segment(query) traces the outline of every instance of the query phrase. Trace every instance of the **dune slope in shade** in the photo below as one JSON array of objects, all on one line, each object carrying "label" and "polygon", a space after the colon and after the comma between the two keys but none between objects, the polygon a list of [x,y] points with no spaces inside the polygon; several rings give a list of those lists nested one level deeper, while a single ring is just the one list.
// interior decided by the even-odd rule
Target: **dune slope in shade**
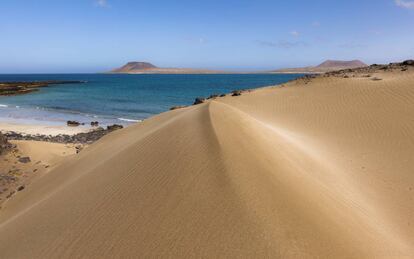
[{"label": "dune slope in shade", "polygon": [[175,257],[179,258],[254,257],[287,258],[320,257],[331,258],[409,258],[414,256],[414,158],[414,72],[381,74],[383,81],[374,81],[367,78],[316,78],[306,85],[300,79],[279,88],[265,88],[237,97],[218,98],[207,103],[165,113],[105,137],[33,184],[25,191],[14,197],[0,213],[0,258],[30,258]]}]

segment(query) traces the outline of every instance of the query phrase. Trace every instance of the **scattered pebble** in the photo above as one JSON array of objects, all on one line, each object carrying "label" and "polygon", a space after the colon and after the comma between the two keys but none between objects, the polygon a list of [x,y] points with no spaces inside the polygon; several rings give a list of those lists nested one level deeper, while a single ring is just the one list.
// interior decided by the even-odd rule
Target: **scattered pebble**
[{"label": "scattered pebble", "polygon": [[17,160],[21,163],[27,163],[31,162],[31,161],[29,157],[21,157]]}]

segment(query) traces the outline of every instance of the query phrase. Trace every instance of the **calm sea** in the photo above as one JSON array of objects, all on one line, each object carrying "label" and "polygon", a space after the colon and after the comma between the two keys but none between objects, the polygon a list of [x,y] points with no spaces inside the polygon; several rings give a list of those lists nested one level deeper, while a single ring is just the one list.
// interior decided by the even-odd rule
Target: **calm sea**
[{"label": "calm sea", "polygon": [[300,74],[231,74],[209,75],[143,75],[109,74],[59,74],[37,75],[0,75],[0,81],[68,80],[87,81],[82,84],[74,84],[54,85],[26,95],[10,96],[0,96],[0,121],[4,122],[64,125],[67,120],[75,120],[88,123],[94,119],[105,125],[115,123],[126,124],[144,119],[167,110],[172,106],[192,104],[196,97],[206,97],[212,94],[228,93],[234,90],[245,89],[280,84],[301,76]]}]

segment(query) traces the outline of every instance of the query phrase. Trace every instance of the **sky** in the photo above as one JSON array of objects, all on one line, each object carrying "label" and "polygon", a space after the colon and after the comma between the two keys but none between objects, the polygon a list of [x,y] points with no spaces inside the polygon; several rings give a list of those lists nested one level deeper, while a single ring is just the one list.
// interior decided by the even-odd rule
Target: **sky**
[{"label": "sky", "polygon": [[0,0],[0,73],[85,73],[106,71],[120,66],[129,61],[146,61],[158,66],[235,70],[257,70],[316,65],[327,59],[339,59],[344,60],[359,59],[369,64],[391,62],[414,58],[414,0],[292,0],[288,1],[268,0],[174,0]]}]

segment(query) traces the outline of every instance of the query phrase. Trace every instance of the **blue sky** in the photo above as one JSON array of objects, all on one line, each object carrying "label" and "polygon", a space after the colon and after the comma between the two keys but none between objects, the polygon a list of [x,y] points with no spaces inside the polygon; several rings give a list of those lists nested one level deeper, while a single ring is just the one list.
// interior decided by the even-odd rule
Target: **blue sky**
[{"label": "blue sky", "polygon": [[212,0],[208,1],[188,0],[167,1],[155,0],[1,0],[0,5],[0,73],[91,72],[105,71],[131,61],[149,61],[161,67],[185,67],[242,70],[254,70],[313,65],[328,59],[360,59],[368,63],[383,63],[414,58],[414,0],[350,0],[346,1],[318,0],[314,1],[296,0],[285,1],[269,0]]}]

